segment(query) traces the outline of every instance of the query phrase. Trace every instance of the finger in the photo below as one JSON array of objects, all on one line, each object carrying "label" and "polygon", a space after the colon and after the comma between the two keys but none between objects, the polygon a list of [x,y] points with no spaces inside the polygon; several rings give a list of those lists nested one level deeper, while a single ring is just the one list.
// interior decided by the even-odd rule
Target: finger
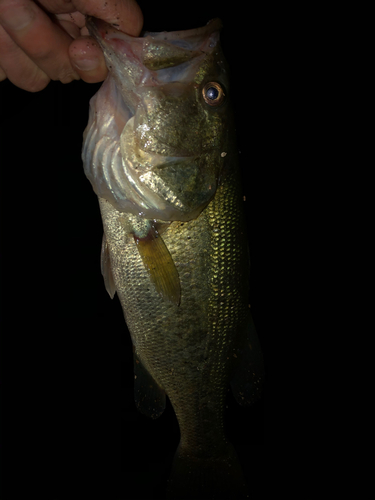
[{"label": "finger", "polygon": [[90,37],[79,37],[70,44],[69,53],[72,65],[83,80],[88,83],[96,83],[102,81],[106,78],[108,71],[106,67],[104,57],[102,51],[96,41]]},{"label": "finger", "polygon": [[56,14],[72,12],[76,10],[70,0],[38,0],[38,4],[44,7],[47,12]]},{"label": "finger", "polygon": [[119,29],[128,34],[133,36],[137,36],[140,34],[143,24],[143,17],[141,9],[135,0],[92,0],[89,2],[86,0],[71,0],[76,9],[84,14],[90,15],[102,19],[108,23],[115,24]]},{"label": "finger", "polygon": [[59,20],[64,20],[70,22],[76,26],[80,30],[85,27],[86,20],[86,16],[78,11],[77,11],[72,12],[59,14],[56,14],[57,23],[61,21]]},{"label": "finger", "polygon": [[83,34],[82,32],[84,29],[86,21],[86,16],[76,11],[76,12],[57,14],[55,16],[56,22],[74,39],[78,38],[79,36]]},{"label": "finger", "polygon": [[54,24],[45,12],[38,7],[35,3],[28,0],[1,0],[0,5],[0,23],[8,34],[13,40],[29,57],[45,73],[53,80],[59,80],[64,83],[68,83],[74,79],[79,79],[78,75],[71,66],[68,52],[68,48],[72,38],[56,24]]},{"label": "finger", "polygon": [[68,33],[72,40],[73,39],[80,37],[81,31],[77,25],[69,20],[57,18],[56,21],[59,26],[67,33]]},{"label": "finger", "polygon": [[50,78],[40,69],[36,65],[13,41],[0,25],[0,66],[2,70],[2,80],[3,78],[3,73],[15,85],[25,90],[32,92],[36,92],[42,90],[48,85]]}]

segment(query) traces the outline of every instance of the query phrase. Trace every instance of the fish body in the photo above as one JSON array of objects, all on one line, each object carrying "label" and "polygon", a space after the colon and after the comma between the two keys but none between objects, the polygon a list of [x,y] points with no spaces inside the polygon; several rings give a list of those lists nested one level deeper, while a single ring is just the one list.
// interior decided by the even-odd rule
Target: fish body
[{"label": "fish body", "polygon": [[219,42],[220,20],[214,20],[205,27],[181,32],[146,33],[142,38],[132,38],[97,20],[88,21],[89,30],[103,48],[109,72],[108,78],[91,101],[89,122],[84,134],[83,159],[85,172],[98,196],[104,229],[102,252],[102,272],[109,295],[118,294],[132,339],[134,355],[136,405],[141,412],[155,419],[164,411],[166,394],[172,403],[180,427],[181,439],[173,464],[169,492],[170,498],[246,498],[246,489],[237,457],[224,432],[224,410],[229,383],[239,404],[249,404],[259,396],[263,374],[262,356],[249,309],[248,290],[249,257],[242,204],[241,186],[230,101],[228,70]]}]

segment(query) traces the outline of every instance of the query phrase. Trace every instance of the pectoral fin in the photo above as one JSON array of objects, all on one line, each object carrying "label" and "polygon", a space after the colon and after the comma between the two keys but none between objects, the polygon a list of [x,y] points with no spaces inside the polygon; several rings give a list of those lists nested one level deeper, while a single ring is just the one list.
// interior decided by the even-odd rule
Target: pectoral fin
[{"label": "pectoral fin", "polygon": [[134,395],[137,408],[141,413],[154,419],[158,418],[163,412],[165,408],[166,400],[165,392],[156,382],[143,365],[136,353],[133,346],[134,364],[134,373],[135,377],[134,386]]},{"label": "pectoral fin", "polygon": [[101,250],[101,271],[103,276],[106,289],[112,300],[116,292],[116,290],[112,272],[108,245],[105,234],[103,233],[102,245]]},{"label": "pectoral fin", "polygon": [[137,245],[138,250],[144,265],[157,292],[166,300],[179,306],[181,293],[179,276],[175,265],[169,251],[160,235],[153,225],[151,226],[146,237],[141,238],[134,234],[134,239]]},{"label": "pectoral fin", "polygon": [[264,380],[264,368],[263,357],[259,341],[252,318],[250,312],[247,327],[247,338],[244,347],[240,353],[241,358],[240,363],[231,381],[231,386],[233,394],[237,402],[243,406],[249,406],[260,397]]}]

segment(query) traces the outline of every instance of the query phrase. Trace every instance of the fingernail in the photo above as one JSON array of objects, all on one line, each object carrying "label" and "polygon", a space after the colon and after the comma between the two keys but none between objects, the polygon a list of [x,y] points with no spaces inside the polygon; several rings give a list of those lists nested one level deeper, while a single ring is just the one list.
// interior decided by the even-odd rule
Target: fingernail
[{"label": "fingernail", "polygon": [[35,12],[33,8],[29,6],[24,6],[15,8],[11,8],[5,9],[1,12],[0,21],[4,28],[8,28],[12,30],[20,30],[27,26],[35,17]]},{"label": "fingernail", "polygon": [[99,61],[96,59],[80,59],[74,61],[74,65],[80,70],[85,71],[91,71],[95,69],[99,66]]}]

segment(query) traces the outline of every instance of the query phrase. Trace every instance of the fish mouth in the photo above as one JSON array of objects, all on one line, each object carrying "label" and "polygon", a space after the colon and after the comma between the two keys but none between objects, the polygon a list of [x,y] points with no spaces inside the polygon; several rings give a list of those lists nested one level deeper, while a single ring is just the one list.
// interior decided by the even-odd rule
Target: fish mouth
[{"label": "fish mouth", "polygon": [[[150,146],[150,138],[142,131],[150,129],[149,110],[155,107],[154,103],[162,97],[176,99],[180,97],[177,93],[189,92],[194,77],[201,62],[214,48],[219,39],[219,33],[223,23],[217,18],[212,20],[202,27],[189,30],[165,32],[144,32],[142,37],[133,37],[119,30],[114,26],[94,17],[88,17],[86,25],[90,33],[98,42],[102,48],[109,72],[113,77],[125,104],[129,111],[129,118],[135,116],[135,122],[130,133],[138,135],[137,147],[149,153],[153,152],[166,157],[191,158],[202,153],[202,149],[195,143],[193,152],[185,148],[180,138],[178,146],[170,144],[163,137],[164,150],[154,144]],[[145,117],[144,123],[140,124],[141,117]],[[142,135],[146,137],[143,142]]]},{"label": "fish mouth", "polygon": [[[213,51],[218,41],[222,24],[220,19],[216,18],[208,22],[205,26],[190,30],[152,33],[154,32],[144,32],[142,37],[133,37],[119,30],[114,26],[94,17],[88,17],[86,23],[89,32],[99,43],[103,51],[108,69],[112,73],[128,104],[137,105],[133,98],[129,103],[129,89],[133,90],[140,85],[145,86],[154,86],[170,81],[189,82],[194,71],[204,57],[209,53]],[[179,68],[175,70],[163,71],[171,68]]]},{"label": "fish mouth", "polygon": [[140,83],[142,78],[143,69],[135,53],[137,45],[141,46],[140,39],[132,37],[116,29],[111,25],[99,19],[90,16],[86,21],[86,26],[90,34],[99,44],[103,52],[109,73],[114,77],[117,86],[120,91],[127,106],[131,111],[133,115],[138,104],[139,100],[133,91]]},{"label": "fish mouth", "polygon": [[[198,216],[216,192],[218,177],[219,144],[213,145],[200,135],[197,114],[196,96],[202,95],[196,78],[203,60],[213,52],[219,39],[221,21],[217,18],[201,28],[183,31],[152,33],[145,32],[142,37],[132,37],[99,19],[88,17],[86,24],[89,32],[102,48],[109,74],[98,95],[94,96],[91,107],[97,111],[92,113],[85,135],[83,154],[86,174],[98,195],[110,201],[117,210],[163,220],[190,220]],[[191,125],[186,124],[189,118]]]},{"label": "fish mouth", "polygon": [[[205,26],[188,30],[163,32],[143,32],[142,37],[135,37],[128,35],[117,28],[117,25],[108,23],[92,16],[89,16],[86,21],[86,26],[93,37],[99,40],[105,40],[120,51],[126,48],[126,44],[138,43],[142,45],[146,39],[157,43],[161,43],[164,47],[168,44],[174,47],[178,47],[184,50],[189,51],[191,56],[194,56],[194,52],[199,51],[205,48],[206,42],[209,38],[209,47],[218,40],[218,35],[222,27],[222,23],[219,18],[215,18],[209,21]],[[139,57],[140,61],[147,62],[148,58],[151,54],[147,53],[145,58]],[[169,55],[175,55],[179,52],[173,53],[171,51]]]}]

